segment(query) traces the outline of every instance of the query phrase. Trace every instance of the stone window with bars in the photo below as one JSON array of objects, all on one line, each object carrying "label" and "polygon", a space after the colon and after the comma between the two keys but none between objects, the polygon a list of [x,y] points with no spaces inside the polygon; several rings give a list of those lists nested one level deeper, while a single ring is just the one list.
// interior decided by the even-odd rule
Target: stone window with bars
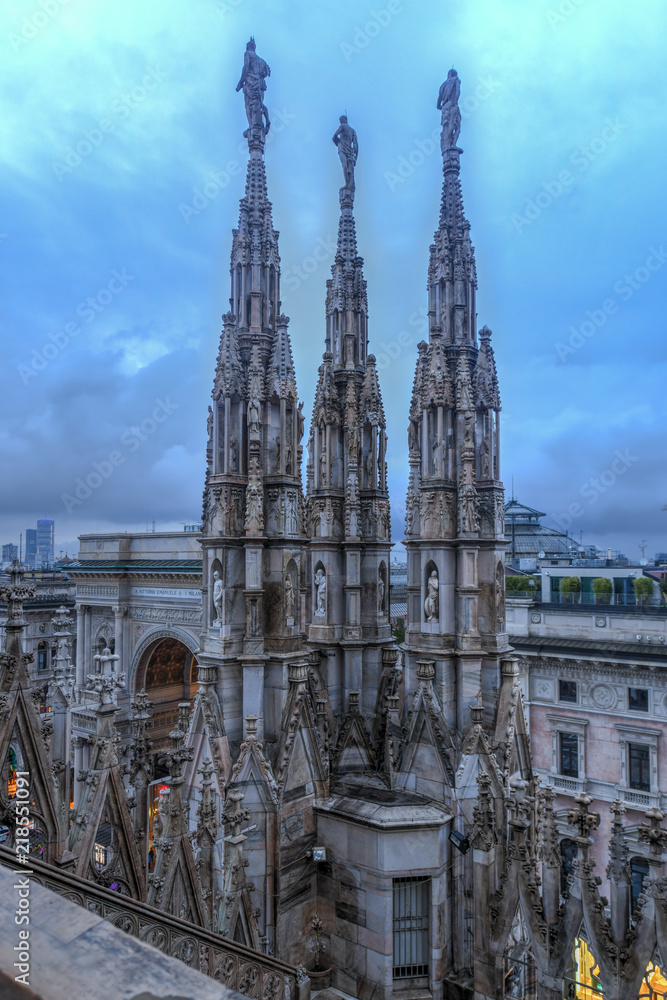
[{"label": "stone window with bars", "polygon": [[430,879],[422,877],[403,877],[393,879],[393,979],[406,979],[428,975]]}]

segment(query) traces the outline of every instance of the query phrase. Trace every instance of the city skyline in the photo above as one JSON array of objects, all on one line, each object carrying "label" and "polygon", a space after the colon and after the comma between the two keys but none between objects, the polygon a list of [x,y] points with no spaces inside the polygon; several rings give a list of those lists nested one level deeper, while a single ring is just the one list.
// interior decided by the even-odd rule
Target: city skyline
[{"label": "city skyline", "polygon": [[[19,110],[7,99],[4,187],[16,195],[6,207],[0,246],[13,295],[8,318],[16,340],[7,352],[6,419],[1,455],[14,474],[2,497],[2,522],[8,542],[46,507],[59,524],[59,547],[73,553],[80,531],[177,528],[199,518],[210,379],[226,302],[227,236],[243,193],[243,102],[234,92],[242,47],[253,32],[274,71],[269,106],[273,122],[266,158],[275,223],[281,234],[283,309],[290,316],[298,389],[309,419],[324,330],[324,297],[337,223],[338,159],[330,138],[344,109],[359,137],[356,214],[369,298],[369,350],[376,355],[388,418],[388,460],[394,542],[402,540],[407,466],[406,413],[418,341],[425,336],[427,246],[437,222],[439,191],[437,89],[453,63],[462,79],[462,184],[480,271],[479,324],[492,327],[503,396],[503,478],[509,495],[548,513],[544,522],[604,548],[620,548],[634,562],[645,537],[648,555],[664,549],[664,412],[660,334],[662,221],[655,211],[666,154],[651,141],[664,124],[665,102],[654,80],[660,44],[625,23],[623,6],[589,1],[566,16],[548,2],[527,10],[509,43],[501,12],[481,0],[463,11],[393,2],[364,12],[350,3],[310,13],[315,22],[284,23],[298,5],[217,2],[190,22],[171,5],[148,4],[119,18],[106,3],[93,12],[64,7],[40,28],[16,8],[2,15],[14,80],[30,75],[25,108],[47,141],[36,143],[17,127]],[[665,13],[651,3],[652,23],[664,26]],[[77,482],[91,478],[97,485],[76,495]],[[74,59],[77,72],[62,71]]]}]

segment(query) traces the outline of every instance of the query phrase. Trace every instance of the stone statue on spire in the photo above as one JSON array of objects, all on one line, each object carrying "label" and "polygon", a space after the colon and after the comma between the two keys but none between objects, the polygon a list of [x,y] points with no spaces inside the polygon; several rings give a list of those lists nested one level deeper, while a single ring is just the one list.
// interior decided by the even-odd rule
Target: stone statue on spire
[{"label": "stone statue on spire", "polygon": [[358,144],[356,132],[348,123],[347,115],[342,115],[339,120],[340,124],[333,137],[333,142],[337,147],[343,170],[345,183],[344,187],[353,193],[355,189],[354,170],[358,154]]},{"label": "stone statue on spire", "polygon": [[262,128],[265,136],[270,128],[269,114],[263,100],[263,96],[266,89],[266,77],[270,76],[270,69],[267,63],[256,54],[256,42],[251,36],[246,48],[241,76],[236,88],[237,93],[243,88],[246,114],[249,128],[243,133],[246,138],[253,127]]},{"label": "stone statue on spire", "polygon": [[441,123],[442,127],[441,138],[441,150],[444,155],[446,149],[455,148],[461,131],[461,115],[458,103],[460,92],[460,79],[455,69],[450,69],[447,78],[440,87],[437,104],[437,109],[441,111]]}]

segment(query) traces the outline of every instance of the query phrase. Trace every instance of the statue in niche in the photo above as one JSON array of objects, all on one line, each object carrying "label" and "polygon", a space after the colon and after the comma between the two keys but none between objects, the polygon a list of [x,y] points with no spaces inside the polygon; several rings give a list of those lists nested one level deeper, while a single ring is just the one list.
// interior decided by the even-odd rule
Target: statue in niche
[{"label": "statue in niche", "polygon": [[418,425],[416,421],[410,420],[408,430],[409,451],[410,455],[419,455],[419,442]]},{"label": "statue in niche", "polygon": [[288,443],[285,450],[285,468],[286,474],[292,474],[292,449]]},{"label": "statue in niche", "polygon": [[249,128],[243,133],[246,138],[254,125],[262,127],[266,135],[270,128],[269,114],[263,100],[263,96],[266,90],[266,79],[270,74],[270,69],[267,63],[256,54],[256,44],[252,36],[246,46],[244,57],[244,63],[240,79],[236,87],[237,92],[243,89],[246,114]]},{"label": "statue in niche", "polygon": [[490,478],[491,474],[490,451],[490,445],[488,435],[484,435],[481,446],[481,470],[483,478]]},{"label": "statue in niche", "polygon": [[324,617],[326,613],[326,575],[322,567],[319,567],[315,575],[314,581],[316,589],[316,606],[315,615],[319,617]]},{"label": "statue in niche", "polygon": [[443,474],[443,453],[444,447],[442,441],[436,439],[433,443],[432,452],[433,476],[437,478],[442,478]]},{"label": "statue in niche", "polygon": [[359,432],[356,425],[352,425],[348,431],[348,463],[356,465],[358,461],[359,443]]},{"label": "statue in niche", "polygon": [[378,609],[380,613],[383,613],[385,609],[384,603],[385,597],[385,583],[381,569],[378,572]]},{"label": "statue in niche", "polygon": [[348,123],[347,115],[342,115],[339,119],[340,124],[334,135],[332,140],[337,147],[343,170],[346,188],[351,191],[355,190],[354,170],[358,154],[358,144],[356,132]]},{"label": "statue in niche", "polygon": [[260,407],[259,401],[257,397],[253,395],[250,399],[248,405],[248,425],[251,438],[257,439],[259,435]]},{"label": "statue in niche", "polygon": [[472,415],[468,414],[465,418],[464,427],[464,433],[463,448],[470,451],[474,451],[474,442],[473,419]]},{"label": "statue in niche", "polygon": [[287,571],[285,578],[285,610],[288,625],[293,623],[294,618],[295,598],[291,574]]},{"label": "statue in niche", "polygon": [[238,454],[236,438],[233,434],[230,434],[229,443],[229,472],[236,472],[238,467]]},{"label": "statue in niche", "polygon": [[213,601],[216,617],[212,624],[216,626],[222,625],[222,612],[223,590],[223,586],[219,570],[215,570],[213,574]]},{"label": "statue in niche", "polygon": [[324,447],[320,456],[320,486],[324,486],[327,485],[327,457],[326,450]]},{"label": "statue in niche", "polygon": [[281,440],[280,435],[277,435],[275,440],[276,454],[276,471],[280,471],[281,444]]},{"label": "statue in niche", "polygon": [[437,109],[441,111],[441,150],[444,155],[446,149],[455,147],[460,134],[461,126],[461,116],[458,104],[460,93],[460,81],[456,69],[450,69],[447,78],[440,87],[437,104]]},{"label": "statue in niche", "polygon": [[439,582],[437,570],[434,569],[431,573],[427,582],[427,596],[424,603],[424,609],[427,623],[437,622],[439,617]]},{"label": "statue in niche", "polygon": [[374,456],[372,446],[367,455],[366,461],[367,485],[369,489],[374,488],[375,484],[374,477]]}]

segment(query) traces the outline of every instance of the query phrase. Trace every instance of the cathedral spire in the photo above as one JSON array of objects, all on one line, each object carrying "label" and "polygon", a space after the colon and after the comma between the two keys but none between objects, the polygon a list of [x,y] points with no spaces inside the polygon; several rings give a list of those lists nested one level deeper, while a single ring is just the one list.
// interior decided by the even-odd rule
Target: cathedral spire
[{"label": "cathedral spire", "polygon": [[459,107],[460,83],[456,70],[452,69],[439,91],[437,107],[441,112],[441,150],[443,158],[443,179],[439,226],[431,246],[428,278],[429,292],[429,327],[431,335],[442,330],[446,344],[475,346],[475,301],[477,282],[474,252],[470,239],[470,225],[464,214],[460,177],[460,156],[463,151],[457,145],[461,127],[461,116]]},{"label": "cathedral spire", "polygon": [[[439,223],[430,252],[428,275],[429,341],[419,344],[409,421],[409,478],[406,505],[406,528],[408,555],[408,683],[412,683],[414,665],[428,648],[441,647],[444,681],[458,696],[447,707],[449,725],[462,731],[467,723],[469,708],[477,705],[480,692],[485,722],[492,721],[499,678],[499,656],[508,646],[504,630],[503,495],[499,464],[499,395],[497,374],[487,326],[476,334],[476,270],[469,223],[464,213],[460,179],[460,79],[453,68],[439,90],[437,107],[441,114],[441,149],[443,160],[443,181]],[[448,658],[443,651],[455,648],[456,655]]]},{"label": "cathedral spire", "polygon": [[344,114],[333,137],[343,167],[344,185],[339,189],[340,212],[337,247],[331,278],[327,282],[326,309],[326,348],[333,356],[333,365],[350,368],[365,364],[366,359],[368,318],[366,282],[363,276],[363,259],[358,255],[355,224],[353,210],[355,191],[354,170],[358,154],[358,142],[355,130],[349,124]]}]

